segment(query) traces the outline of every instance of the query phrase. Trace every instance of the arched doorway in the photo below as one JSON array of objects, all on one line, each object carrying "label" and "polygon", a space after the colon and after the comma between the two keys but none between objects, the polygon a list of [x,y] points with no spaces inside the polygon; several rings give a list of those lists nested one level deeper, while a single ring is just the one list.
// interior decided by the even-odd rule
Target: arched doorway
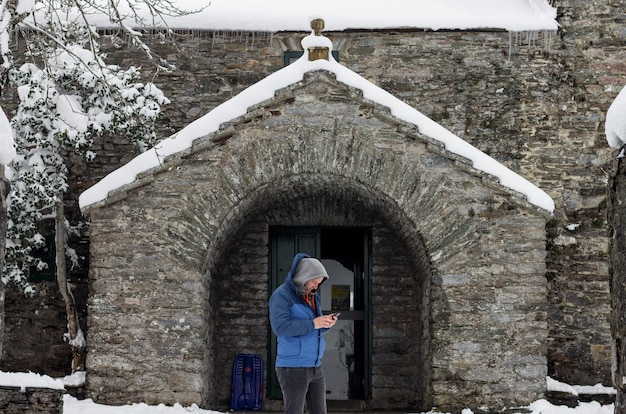
[{"label": "arched doorway", "polygon": [[[361,191],[342,180],[329,187],[308,187],[307,197],[265,199],[245,214],[249,219],[230,234],[212,271],[211,306],[214,323],[210,348],[214,350],[213,378],[228,376],[236,353],[259,353],[266,362],[266,409],[280,409],[280,391],[273,375],[272,337],[267,312],[267,298],[284,279],[296,252],[303,251],[320,258],[330,271],[331,279],[324,287],[322,302],[325,310],[342,309],[342,325],[334,337],[328,337],[324,364],[328,379],[328,400],[340,408],[361,409],[430,408],[430,303],[428,299],[431,273],[425,248],[414,228],[394,204]],[[228,407],[230,388],[228,381],[209,384],[212,396],[209,406]],[[288,186],[283,194],[299,193]]]}]

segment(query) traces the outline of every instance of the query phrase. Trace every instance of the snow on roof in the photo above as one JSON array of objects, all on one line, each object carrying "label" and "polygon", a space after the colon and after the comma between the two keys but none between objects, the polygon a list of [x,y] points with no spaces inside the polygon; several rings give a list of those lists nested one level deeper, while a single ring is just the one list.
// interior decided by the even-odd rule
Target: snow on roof
[{"label": "snow on roof", "polygon": [[[416,28],[437,30],[444,29],[502,29],[510,31],[524,31],[557,30],[559,26],[556,20],[556,8],[550,6],[546,0],[343,0],[318,0],[314,1],[294,0],[186,0],[172,2],[185,11],[202,10],[198,13],[165,18],[170,28],[184,29],[250,31],[309,31],[308,22],[316,18],[321,18],[329,22],[326,30],[337,31],[350,29]],[[96,15],[93,21],[101,28],[110,24],[104,15]],[[139,2],[133,6],[140,8],[148,22],[153,18]],[[119,5],[128,7],[124,1]]]},{"label": "snow on roof", "polygon": [[606,114],[605,125],[605,133],[609,146],[616,148],[620,148],[626,144],[626,87],[623,87],[622,89],[608,109]]},{"label": "snow on roof", "polygon": [[305,52],[301,58],[246,89],[234,97],[218,106],[207,114],[191,123],[177,133],[162,141],[153,148],[139,155],[127,164],[114,171],[79,196],[79,203],[82,210],[106,200],[110,192],[136,181],[138,174],[160,167],[167,156],[189,149],[195,139],[217,131],[222,124],[245,114],[249,107],[273,98],[276,91],[303,80],[305,73],[318,70],[324,70],[334,73],[338,81],[363,91],[363,97],[389,108],[392,114],[400,119],[417,126],[421,133],[443,143],[447,150],[470,160],[476,169],[497,177],[502,185],[526,196],[528,202],[549,212],[554,211],[554,202],[550,196],[528,181],[405,103],[334,60],[331,54],[328,60],[321,59],[309,61],[308,54],[308,47],[326,47],[332,50],[332,42],[324,36],[317,36],[312,33],[301,41]]}]

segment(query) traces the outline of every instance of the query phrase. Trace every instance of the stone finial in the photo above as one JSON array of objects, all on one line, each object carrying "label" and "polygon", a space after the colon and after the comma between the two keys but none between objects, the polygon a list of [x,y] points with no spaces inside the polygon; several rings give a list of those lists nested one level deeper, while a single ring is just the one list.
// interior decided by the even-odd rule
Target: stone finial
[{"label": "stone finial", "polygon": [[315,19],[311,21],[311,27],[314,31],[315,36],[320,36],[321,32],[324,28],[325,27],[325,23],[323,19]]},{"label": "stone finial", "polygon": [[[309,60],[312,61],[320,59],[329,60],[329,48],[327,47],[314,46],[308,48],[308,52]],[[324,19],[315,19],[311,21],[311,27],[314,31],[314,35],[318,37],[322,37],[321,33],[325,26]]]}]

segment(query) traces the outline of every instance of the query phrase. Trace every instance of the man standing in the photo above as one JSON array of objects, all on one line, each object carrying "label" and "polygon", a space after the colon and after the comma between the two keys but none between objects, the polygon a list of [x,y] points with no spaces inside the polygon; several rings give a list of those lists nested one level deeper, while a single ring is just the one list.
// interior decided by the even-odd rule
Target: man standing
[{"label": "man standing", "polygon": [[319,296],[317,292],[320,285],[329,278],[321,261],[299,252],[295,257],[284,283],[276,289],[269,299],[269,311],[271,327],[277,338],[276,374],[281,387],[286,414],[302,414],[306,405],[308,414],[327,414],[325,377],[321,365],[321,361],[325,348],[324,333],[336,323],[336,315],[323,315]]}]

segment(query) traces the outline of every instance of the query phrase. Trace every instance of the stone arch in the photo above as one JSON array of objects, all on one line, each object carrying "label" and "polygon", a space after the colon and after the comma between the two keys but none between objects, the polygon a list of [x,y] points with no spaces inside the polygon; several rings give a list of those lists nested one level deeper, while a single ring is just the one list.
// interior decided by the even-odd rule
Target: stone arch
[{"label": "stone arch", "polygon": [[[486,207],[479,204],[491,203],[493,192],[508,200],[510,195],[506,189],[472,168],[468,162],[445,151],[443,147],[422,136],[415,129],[407,130],[405,123],[389,116],[386,109],[364,100],[343,102],[332,106],[317,101],[319,93],[344,94],[351,88],[339,84],[328,75],[318,74],[293,94],[276,98],[265,110],[265,115],[251,112],[242,120],[216,134],[198,141],[192,153],[174,161],[174,165],[189,162],[208,162],[213,183],[198,177],[196,194],[184,194],[183,199],[192,206],[188,220],[192,224],[188,236],[180,235],[187,242],[193,243],[197,230],[196,225],[205,222],[212,240],[207,241],[210,249],[215,247],[216,236],[228,231],[223,226],[241,211],[256,211],[249,206],[258,202],[251,194],[256,188],[278,186],[291,176],[337,176],[353,181],[353,186],[368,186],[371,203],[378,197],[389,197],[415,226],[405,232],[408,239],[420,229],[437,235],[426,239],[426,243],[432,242],[431,250],[435,251],[442,243],[447,245],[457,232],[449,223],[456,222],[468,233],[477,233],[466,216]],[[312,102],[312,106],[289,113],[288,105],[295,99],[293,95],[306,95],[298,99]],[[197,261],[209,260],[217,255],[205,254],[205,246],[199,246],[192,257]],[[270,113],[281,113],[286,119],[276,121]],[[526,205],[525,201],[513,198],[507,202]],[[464,211],[458,216],[456,208],[466,202]],[[483,188],[468,196],[472,186]],[[212,213],[208,219],[203,216],[208,210]],[[311,182],[300,188],[306,192]],[[211,267],[208,261],[201,266]]]},{"label": "stone arch", "polygon": [[[430,370],[429,295],[431,272],[429,258],[419,234],[393,200],[375,193],[371,187],[352,182],[341,177],[303,174],[276,180],[270,185],[257,188],[246,203],[251,208],[240,214],[246,218],[232,218],[233,227],[217,244],[224,247],[219,253],[221,257],[206,261],[216,265],[205,273],[210,280],[214,301],[210,306],[212,316],[206,319],[219,321],[209,329],[216,332],[208,348],[216,351],[211,359],[217,372],[225,372],[236,353],[251,352],[266,356],[269,331],[267,327],[268,267],[267,233],[269,225],[306,226],[371,227],[375,240],[373,244],[374,265],[377,270],[373,278],[373,294],[381,299],[372,302],[373,322],[373,349],[379,360],[374,364],[373,399],[368,408],[411,407],[426,408],[431,400],[429,376]],[[228,407],[229,385],[217,382],[208,387],[213,391],[206,405]]]}]

